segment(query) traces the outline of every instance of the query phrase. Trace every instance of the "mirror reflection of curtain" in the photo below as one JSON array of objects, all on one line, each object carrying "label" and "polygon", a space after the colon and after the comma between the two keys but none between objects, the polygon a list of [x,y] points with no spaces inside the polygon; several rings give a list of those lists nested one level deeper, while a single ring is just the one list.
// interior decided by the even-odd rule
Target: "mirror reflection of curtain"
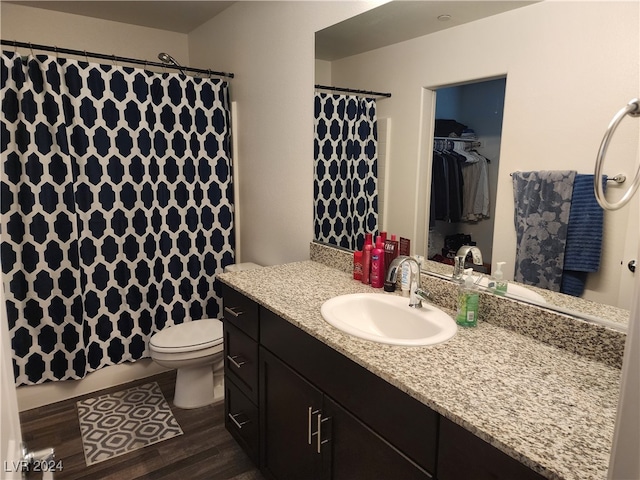
[{"label": "mirror reflection of curtain", "polygon": [[23,58],[11,52],[3,52],[1,65],[2,131],[2,266],[17,385],[79,378],[102,367],[149,357],[148,343],[150,336],[161,328],[204,317],[219,318],[222,304],[214,276],[234,260],[233,209],[228,83],[217,79],[196,78],[40,55]]},{"label": "mirror reflection of curtain", "polygon": [[337,95],[317,92],[315,96],[314,227],[316,240],[352,250],[358,249],[363,245],[366,232],[376,232],[378,225],[377,150],[377,121],[375,100],[351,95]]}]

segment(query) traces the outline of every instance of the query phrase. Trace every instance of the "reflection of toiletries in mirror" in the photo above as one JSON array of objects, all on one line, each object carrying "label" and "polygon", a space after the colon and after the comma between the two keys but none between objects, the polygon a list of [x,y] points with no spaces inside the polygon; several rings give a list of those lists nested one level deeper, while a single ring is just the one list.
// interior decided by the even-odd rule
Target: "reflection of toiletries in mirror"
[{"label": "reflection of toiletries in mirror", "polygon": [[497,269],[495,273],[496,277],[496,293],[504,296],[507,292],[508,286],[508,282],[503,278],[502,266],[507,262],[497,262]]},{"label": "reflection of toiletries in mirror", "polygon": [[399,254],[401,255],[410,256],[410,240],[405,238],[401,237],[399,243]]},{"label": "reflection of toiletries in mirror", "polygon": [[[409,296],[410,292],[411,284],[410,286],[411,278],[411,266],[412,262],[405,262],[402,264],[401,279],[401,288],[403,296]],[[405,238],[401,237],[399,241],[399,255],[410,256],[410,240]]]},{"label": "reflection of toiletries in mirror", "polygon": [[508,283],[503,277],[502,266],[507,262],[497,262],[497,266],[496,271],[492,273],[491,278],[489,283],[489,287],[495,294],[500,295],[504,295],[507,293]]}]

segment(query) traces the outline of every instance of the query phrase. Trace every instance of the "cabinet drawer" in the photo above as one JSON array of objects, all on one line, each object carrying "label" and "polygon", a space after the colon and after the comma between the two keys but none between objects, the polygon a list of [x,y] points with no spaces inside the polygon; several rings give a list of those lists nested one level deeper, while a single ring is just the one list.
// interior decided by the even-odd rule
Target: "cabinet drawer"
[{"label": "cabinet drawer", "polygon": [[224,326],[225,370],[225,375],[232,377],[238,387],[256,404],[258,400],[258,345],[255,341],[229,322],[225,322]]},{"label": "cabinet drawer", "polygon": [[250,401],[234,383],[227,378],[225,381],[225,427],[239,443],[254,463],[259,465],[259,418],[258,407]]},{"label": "cabinet drawer", "polygon": [[256,341],[259,339],[259,311],[258,304],[230,287],[225,286],[223,289],[224,319],[234,325]]}]

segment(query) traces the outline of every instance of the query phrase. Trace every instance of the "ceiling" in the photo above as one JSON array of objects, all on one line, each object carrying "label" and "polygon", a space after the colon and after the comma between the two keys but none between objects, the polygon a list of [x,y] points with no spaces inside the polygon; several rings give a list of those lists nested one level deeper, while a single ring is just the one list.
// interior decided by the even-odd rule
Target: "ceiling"
[{"label": "ceiling", "polygon": [[181,33],[188,33],[217,15],[235,2],[232,1],[191,1],[187,0],[171,1],[111,1],[95,0],[73,1],[39,1],[1,0],[4,2],[80,15],[153,28]]},{"label": "ceiling", "polygon": [[[327,28],[316,33],[316,58],[330,61],[418,37],[531,4],[536,1],[516,0],[485,1],[481,0],[411,0],[407,1],[395,0]],[[19,0],[2,0],[3,2],[126,23],[181,33],[188,33],[217,15],[234,3],[233,1],[147,0],[110,1],[98,0],[70,1],[47,0],[41,1]],[[449,21],[438,20],[440,15],[450,15]]]},{"label": "ceiling", "polygon": [[[537,2],[520,0],[512,1],[460,1],[456,0],[426,1],[405,1],[395,0],[317,32],[316,33],[316,59],[331,61],[418,37],[532,4]],[[448,15],[450,19],[443,21],[437,17]]]}]

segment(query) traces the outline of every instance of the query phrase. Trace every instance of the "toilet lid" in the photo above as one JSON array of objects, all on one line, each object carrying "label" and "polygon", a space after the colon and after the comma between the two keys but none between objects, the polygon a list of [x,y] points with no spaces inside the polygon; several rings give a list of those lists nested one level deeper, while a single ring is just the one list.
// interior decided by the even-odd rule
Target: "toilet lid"
[{"label": "toilet lid", "polygon": [[186,352],[208,348],[223,343],[223,326],[222,322],[216,319],[202,319],[187,322],[166,328],[152,336],[150,340],[150,346],[155,350],[159,352]]}]

